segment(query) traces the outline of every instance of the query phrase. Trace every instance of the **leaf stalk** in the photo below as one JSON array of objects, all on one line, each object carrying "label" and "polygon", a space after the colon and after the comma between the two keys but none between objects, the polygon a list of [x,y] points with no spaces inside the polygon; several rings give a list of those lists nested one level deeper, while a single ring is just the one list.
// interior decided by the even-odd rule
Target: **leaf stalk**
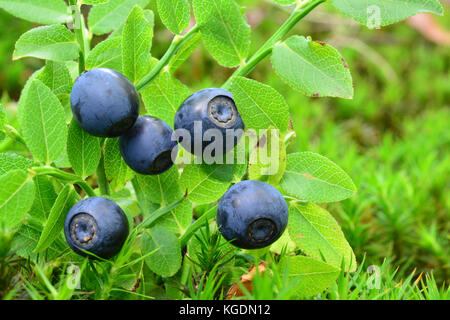
[{"label": "leaf stalk", "polygon": [[61,170],[56,168],[47,166],[41,167],[34,167],[29,170],[33,175],[47,175],[52,176],[61,180],[67,181],[78,185],[89,197],[93,197],[97,196],[95,192],[89,184],[83,180],[78,176]]},{"label": "leaf stalk", "polygon": [[255,68],[257,64],[270,54],[277,43],[283,40],[296,24],[301,20],[320,4],[327,0],[310,0],[299,3],[291,15],[277,31],[266,42],[248,61],[240,66],[228,79],[221,88],[229,90],[231,83],[233,77],[240,76],[245,76],[251,72]]},{"label": "leaf stalk", "polygon": [[188,31],[184,36],[175,36],[171,44],[166,52],[159,62],[154,66],[150,72],[141,79],[136,85],[136,90],[140,91],[153,81],[168,64],[174,55],[183,47],[185,43],[195,35],[199,31],[199,27],[196,25]]}]

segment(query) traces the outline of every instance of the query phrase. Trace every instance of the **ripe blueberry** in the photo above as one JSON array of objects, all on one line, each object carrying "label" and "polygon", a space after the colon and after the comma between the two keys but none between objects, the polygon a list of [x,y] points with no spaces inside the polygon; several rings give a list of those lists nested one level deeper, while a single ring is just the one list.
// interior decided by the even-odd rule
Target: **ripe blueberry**
[{"label": "ripe blueberry", "polygon": [[225,194],[220,201],[217,210],[217,222],[220,231],[226,240],[232,240],[232,244],[238,247],[246,249],[253,249],[262,248],[268,246],[277,240],[282,234],[287,226],[288,218],[288,207],[283,197],[277,189],[267,183],[259,181],[247,180],[232,186]]},{"label": "ripe blueberry", "polygon": [[[174,126],[175,130],[184,129],[190,134],[190,142],[177,132],[180,144],[189,152],[198,156],[202,156],[205,148],[215,140],[214,136],[208,141],[204,137],[205,132],[210,129],[216,129],[216,132],[222,136],[223,148],[218,151],[224,154],[233,149],[242,135],[245,126],[237,109],[231,93],[222,89],[211,88],[198,91],[185,100],[176,113]],[[195,128],[201,123],[201,131]],[[215,156],[213,150],[210,155]],[[227,135],[229,142],[227,146]]]},{"label": "ripe blueberry", "polygon": [[83,129],[94,136],[103,137],[117,137],[123,134],[133,125],[139,114],[139,99],[138,94],[133,84],[124,76],[118,72],[111,69],[103,68],[98,68],[83,73],[76,81],[71,93],[71,105],[73,114],[77,122]]},{"label": "ripe blueberry", "polygon": [[162,120],[157,118],[146,116],[141,116],[136,121],[133,127],[127,132],[119,138],[119,147],[123,158],[130,168],[141,174],[152,175],[160,174],[166,171],[173,165],[172,156],[172,152],[176,156],[177,141],[172,140],[172,129]]},{"label": "ripe blueberry", "polygon": [[80,249],[85,250],[105,259],[111,258],[120,251],[129,233],[129,226],[127,218],[122,209],[114,202],[102,197],[92,197],[81,200],[71,208],[66,217],[64,226],[64,230],[67,243],[74,251],[80,255],[95,259],[94,256],[87,254]]}]

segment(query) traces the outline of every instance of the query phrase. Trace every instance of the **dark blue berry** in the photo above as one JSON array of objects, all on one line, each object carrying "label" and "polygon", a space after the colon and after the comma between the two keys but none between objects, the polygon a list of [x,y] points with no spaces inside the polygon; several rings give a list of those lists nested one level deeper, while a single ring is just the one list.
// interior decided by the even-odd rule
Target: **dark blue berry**
[{"label": "dark blue berry", "polygon": [[107,260],[116,255],[121,249],[129,233],[129,224],[126,216],[122,209],[114,202],[102,197],[92,197],[81,200],[71,208],[66,217],[64,226],[64,230],[67,243],[78,254],[94,259],[96,258],[82,251],[85,250]]},{"label": "dark blue berry", "polygon": [[246,249],[253,249],[262,248],[268,246],[277,240],[282,234],[287,226],[288,218],[288,207],[286,202],[278,190],[272,186],[264,182],[258,181],[247,180],[232,186],[225,194],[220,201],[217,210],[217,223],[220,231],[226,240],[230,240],[232,244],[238,247]]},{"label": "dark blue berry", "polygon": [[71,106],[74,117],[80,126],[86,131],[94,136],[103,137],[117,137],[123,134],[132,127],[139,114],[139,99],[138,94],[133,84],[124,76],[118,72],[111,69],[103,68],[98,68],[83,73],[76,81],[71,93]]},{"label": "dark blue berry", "polygon": [[133,127],[127,132],[119,138],[119,147],[123,158],[130,168],[141,174],[150,175],[160,174],[168,170],[173,164],[172,155],[175,159],[177,152],[177,144],[176,139],[172,139],[172,129],[162,120],[157,118],[146,116],[141,116],[136,121]]},{"label": "dark blue berry", "polygon": [[[210,129],[217,129],[222,136],[223,148],[219,150],[222,155],[234,148],[241,137],[245,127],[234,101],[231,93],[223,89],[211,88],[199,91],[190,96],[180,107],[176,113],[174,126],[175,130],[183,129],[190,133],[190,141],[187,141],[180,135],[179,141],[183,148],[193,154],[200,156],[204,155],[205,148],[215,140],[213,136],[210,141],[203,139],[205,132]],[[195,132],[195,123],[201,123],[201,132]],[[231,143],[226,144],[228,134]],[[195,149],[196,141],[199,148]],[[214,150],[211,155],[215,157]],[[239,133],[233,137],[234,133]]]}]

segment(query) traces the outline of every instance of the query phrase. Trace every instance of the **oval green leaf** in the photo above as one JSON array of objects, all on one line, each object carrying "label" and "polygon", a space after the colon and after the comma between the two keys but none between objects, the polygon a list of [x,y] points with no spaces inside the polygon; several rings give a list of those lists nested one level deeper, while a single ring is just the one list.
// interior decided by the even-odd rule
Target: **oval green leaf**
[{"label": "oval green leaf", "polygon": [[332,0],[332,4],[340,11],[344,14],[365,25],[371,28],[377,28],[391,24],[405,19],[419,13],[432,13],[440,15],[443,15],[444,11],[442,6],[439,0],[368,0],[364,1],[358,0],[348,0],[344,1],[340,0]]},{"label": "oval green leaf", "polygon": [[343,200],[352,196],[356,191],[356,187],[350,177],[338,166],[330,160],[318,154],[310,152],[302,152],[287,155],[287,159],[286,170],[282,178],[280,183],[285,192],[289,195],[295,197],[300,200],[315,202],[335,202]]},{"label": "oval green leaf", "polygon": [[292,36],[285,41],[278,44],[274,47],[271,59],[275,71],[280,77],[280,78],[294,89],[299,91],[310,97],[338,97],[351,99],[353,96],[353,91],[352,78],[347,63],[337,50],[325,43],[312,41],[302,36]]},{"label": "oval green leaf", "polygon": [[70,162],[75,173],[84,179],[88,176],[92,175],[96,170],[101,157],[100,139],[89,134],[80,127],[74,119],[73,119],[69,127],[67,145],[67,152]]},{"label": "oval green leaf", "polygon": [[343,260],[346,271],[352,271],[356,270],[356,262],[354,253],[338,224],[334,218],[329,212],[317,205],[312,203],[290,203],[288,229],[290,237],[295,244],[304,252],[308,255],[321,260],[325,260],[325,262],[337,268],[341,268]]},{"label": "oval green leaf", "polygon": [[38,253],[42,252],[48,248],[55,240],[61,233],[63,229],[65,217],[72,206],[77,202],[78,196],[75,191],[71,186],[72,185],[66,184],[60,192],[56,200],[53,205],[48,218],[45,225],[35,249],[34,248],[34,252]]},{"label": "oval green leaf", "polygon": [[145,17],[143,8],[135,6],[128,17],[122,32],[122,67],[123,73],[132,83],[137,83],[147,71],[149,67],[149,62],[151,57],[150,52],[152,44],[153,31],[152,27]]},{"label": "oval green leaf", "polygon": [[157,0],[157,5],[158,11],[162,21],[167,28],[172,32],[176,34],[179,34],[185,29],[189,26],[190,16],[190,5],[188,0]]},{"label": "oval green leaf", "polygon": [[29,168],[33,165],[33,161],[18,154],[13,152],[10,152],[6,153],[0,153],[0,176],[7,173],[8,172],[14,170],[25,170]]},{"label": "oval green leaf", "polygon": [[265,129],[273,127],[283,132],[287,130],[289,123],[289,108],[283,96],[270,86],[258,82],[254,80],[247,79],[242,77],[235,77],[232,81],[231,90],[240,114],[245,124],[246,129]]},{"label": "oval green leaf", "polygon": [[42,59],[58,61],[69,61],[77,58],[79,54],[79,46],[75,39],[74,34],[62,25],[53,25],[49,26],[43,26],[32,29],[22,35],[16,43],[13,58],[15,60],[25,57],[34,57]]},{"label": "oval green leaf", "polygon": [[24,216],[30,209],[33,203],[34,197],[34,184],[32,179],[28,176],[26,171],[18,170],[12,170],[0,177],[0,185],[2,186],[0,189],[0,224],[7,228],[12,228],[19,224]]},{"label": "oval green leaf", "polygon": [[49,24],[66,23],[69,19],[68,9],[63,0],[0,0],[0,8],[17,17],[32,22],[43,24]]},{"label": "oval green leaf", "polygon": [[119,72],[122,72],[122,37],[117,37],[115,38],[109,38],[103,41],[96,45],[92,51],[90,52],[86,61],[86,68],[89,70],[96,68],[108,68],[113,69]]},{"label": "oval green leaf", "polygon": [[114,192],[115,191],[122,189],[125,185],[127,181],[132,179],[135,174],[133,170],[126,164],[121,155],[118,143],[118,138],[110,138],[106,140],[105,144],[104,159],[104,163],[106,176],[110,183],[110,186]]},{"label": "oval green leaf", "polygon": [[220,198],[227,190],[233,180],[234,169],[235,171],[234,165],[224,164],[214,164],[210,165],[202,164],[189,164],[184,169],[180,179],[180,183],[183,191],[188,191],[188,198],[193,202],[197,204],[205,204],[213,202]]},{"label": "oval green leaf", "polygon": [[179,269],[181,265],[181,250],[180,243],[177,237],[165,228],[158,226],[149,229],[144,232],[142,240],[142,249],[144,254],[147,254],[157,249],[157,251],[145,258],[145,261],[148,267],[155,273],[162,276],[173,276]]},{"label": "oval green leaf", "polygon": [[124,23],[126,19],[135,5],[139,5],[141,7],[145,7],[151,0],[109,0],[107,3],[101,4],[92,8],[89,13],[88,22],[91,31],[95,34],[103,34],[108,33],[121,27]]},{"label": "oval green leaf", "polygon": [[25,102],[23,106],[22,121],[21,125],[23,136],[29,149],[35,158],[49,164],[57,159],[64,150],[67,140],[67,126],[65,122],[65,112],[60,102],[53,92],[43,83],[38,80],[33,80],[28,90]]},{"label": "oval green leaf", "polygon": [[163,72],[142,90],[142,95],[148,114],[161,119],[167,123],[173,129],[175,115],[178,109],[183,102],[191,93],[188,87],[187,87],[168,72]]},{"label": "oval green leaf", "polygon": [[226,67],[234,67],[244,62],[249,52],[250,44],[250,27],[247,23],[240,8],[234,0],[193,0],[194,14],[201,32],[205,46],[218,63]]},{"label": "oval green leaf", "polygon": [[339,276],[340,270],[328,264],[309,257],[300,256],[289,257],[289,276],[296,284],[296,293],[302,297],[307,297],[316,295],[322,292],[330,286],[337,278]]}]

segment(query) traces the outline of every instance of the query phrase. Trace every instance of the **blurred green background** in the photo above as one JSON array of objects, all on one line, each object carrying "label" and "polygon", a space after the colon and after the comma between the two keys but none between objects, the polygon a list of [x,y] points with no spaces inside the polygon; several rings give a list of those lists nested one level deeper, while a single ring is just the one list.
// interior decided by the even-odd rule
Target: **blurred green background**
[{"label": "blurred green background", "polygon": [[[353,100],[307,98],[284,84],[273,72],[267,58],[253,72],[250,77],[273,86],[285,96],[290,106],[293,125],[297,133],[295,143],[290,146],[291,150],[307,150],[317,152],[333,160],[348,172],[358,186],[358,193],[354,198],[327,206],[340,223],[360,262],[365,257],[367,264],[381,265],[385,259],[397,268],[400,276],[405,276],[415,270],[418,277],[421,272],[433,272],[438,283],[449,282],[450,178],[450,47],[431,42],[405,22],[378,30],[369,30],[336,12],[328,5],[322,5],[300,23],[291,33],[309,35],[315,40],[324,41],[338,48],[349,64],[354,79],[355,95]],[[14,43],[22,33],[33,27],[31,23],[20,20],[0,11],[0,96],[13,123],[16,103],[26,80],[32,73],[43,65],[42,61],[30,58],[12,62]],[[219,66],[201,46],[177,72],[177,77],[194,91],[205,87],[220,86],[233,71]],[[241,0],[252,28],[253,52],[278,28],[288,15],[287,8],[274,5],[272,1]],[[159,58],[169,46],[172,36],[157,19],[152,54]],[[441,26],[450,31],[450,8],[447,4],[444,17],[435,17]],[[11,148],[7,140],[1,147],[3,151]],[[154,3],[149,8],[156,10]],[[102,40],[95,38],[92,43]]]}]

